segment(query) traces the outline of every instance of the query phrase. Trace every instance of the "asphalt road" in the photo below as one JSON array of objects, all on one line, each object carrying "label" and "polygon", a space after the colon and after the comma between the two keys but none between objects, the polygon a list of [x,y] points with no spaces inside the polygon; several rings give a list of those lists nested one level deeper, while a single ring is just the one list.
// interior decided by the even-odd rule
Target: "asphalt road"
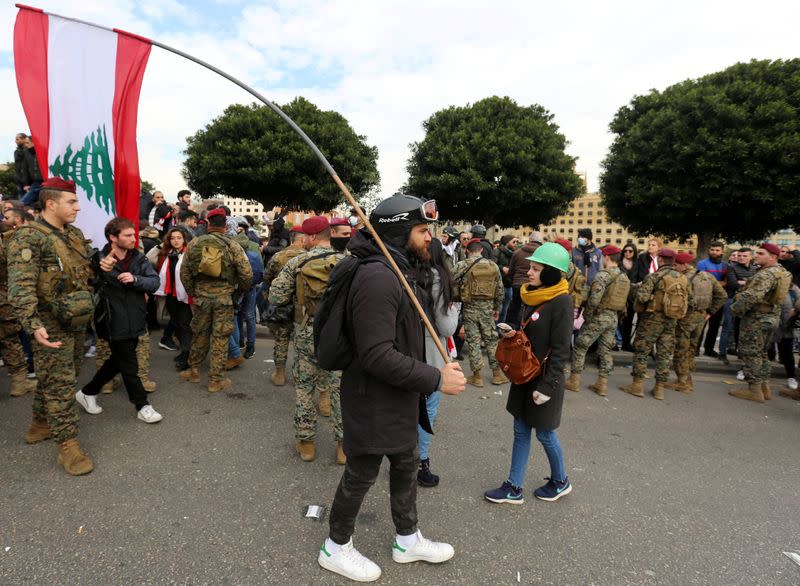
[{"label": "asphalt road", "polygon": [[[388,500],[388,476],[385,469],[367,499],[357,526],[355,545],[383,568],[382,584],[771,584],[800,584],[800,569],[780,552],[800,549],[800,468],[796,465],[800,443],[800,402],[777,397],[763,406],[727,397],[731,376],[696,374],[697,391],[689,397],[669,390],[665,402],[629,397],[615,388],[630,379],[629,369],[617,368],[607,400],[588,392],[568,393],[560,435],[574,492],[555,504],[535,500],[531,493],[550,472],[542,449],[535,443],[525,487],[526,501],[522,506],[494,505],[482,500],[483,491],[501,484],[508,472],[512,437],[511,418],[504,410],[507,386],[474,390],[443,399],[432,449],[433,470],[442,476],[440,487],[418,491],[420,527],[425,536],[453,543],[457,556],[442,566],[396,565],[389,554],[393,533]],[[102,415],[82,415],[80,441],[95,460],[95,472],[85,477],[69,477],[56,464],[56,446],[51,442],[28,447],[21,439],[30,419],[30,397],[9,399],[5,382],[0,383],[0,584],[338,584],[347,582],[319,568],[315,559],[328,525],[302,517],[307,504],[329,506],[343,468],[336,465],[331,424],[321,419],[317,461],[302,464],[293,452],[293,387],[271,387],[271,341],[259,337],[256,356],[230,375],[235,384],[231,391],[211,396],[204,387],[180,381],[171,367],[173,354],[158,349],[153,336],[153,378],[160,387],[150,398],[165,420],[153,426],[139,422],[123,391],[101,396]],[[86,381],[94,361],[86,360],[81,379]]]}]

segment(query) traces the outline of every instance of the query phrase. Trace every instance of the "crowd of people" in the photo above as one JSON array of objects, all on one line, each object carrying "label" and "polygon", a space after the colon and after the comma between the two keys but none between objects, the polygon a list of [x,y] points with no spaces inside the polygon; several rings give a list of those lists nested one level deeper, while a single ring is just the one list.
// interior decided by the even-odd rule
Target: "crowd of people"
[{"label": "crowd of people", "polygon": [[[632,382],[621,390],[642,398],[649,356],[655,359],[654,399],[663,399],[667,388],[691,394],[695,356],[700,350],[725,362],[736,353],[744,365],[738,375],[747,385],[730,391],[733,397],[759,402],[770,400],[771,352],[787,367],[787,386],[780,394],[799,400],[793,350],[794,320],[800,307],[800,254],[768,243],[736,250],[724,261],[725,246],[715,241],[702,261],[666,247],[654,237],[640,255],[634,245],[595,247],[590,229],[580,229],[576,244],[563,240],[549,242],[535,230],[524,242],[510,234],[490,243],[483,224],[462,232],[450,225],[431,235],[440,220],[434,201],[399,193],[379,203],[368,218],[380,240],[363,227],[363,210],[352,210],[349,217],[313,216],[290,228],[281,216],[270,219],[268,239],[255,234],[253,218],[232,216],[227,206],[211,205],[196,211],[187,189],[170,205],[160,191],[143,195],[138,228],[129,218],[115,217],[105,227],[106,242],[94,249],[74,224],[80,210],[74,182],[51,178],[37,184],[36,201],[4,200],[0,260],[0,352],[9,372],[11,396],[34,394],[31,423],[24,437],[30,445],[52,439],[58,444],[57,462],[71,475],[89,474],[95,465],[78,443],[78,406],[91,416],[102,413],[100,394],[114,391],[118,374],[140,421],[153,425],[164,418],[149,402],[156,385],[149,377],[150,332],[160,328],[158,347],[175,354],[176,378],[198,385],[207,359],[207,392],[215,393],[232,387],[226,372],[240,367],[255,354],[257,323],[268,325],[274,339],[272,385],[295,385],[294,440],[300,461],[316,460],[319,416],[330,419],[337,464],[345,466],[330,513],[330,532],[317,557],[320,566],[355,580],[372,581],[382,570],[354,548],[352,538],[359,509],[386,455],[390,463],[391,510],[397,533],[391,549],[395,562],[445,562],[455,554],[451,545],[426,539],[417,527],[416,489],[440,484],[431,462],[432,434],[442,394],[458,395],[466,386],[484,387],[484,364],[488,361],[493,386],[511,382],[497,345],[520,334],[530,342],[530,360],[543,366],[532,379],[511,383],[506,407],[513,418],[513,443],[508,477],[484,496],[491,503],[521,504],[533,432],[548,458],[550,477],[532,493],[539,500],[554,502],[572,491],[558,434],[565,391],[580,392],[587,357],[596,349],[599,376],[588,388],[606,397],[615,348],[633,351]],[[93,379],[76,389],[77,374],[84,357],[97,359]],[[288,369],[291,340],[295,358]]]}]

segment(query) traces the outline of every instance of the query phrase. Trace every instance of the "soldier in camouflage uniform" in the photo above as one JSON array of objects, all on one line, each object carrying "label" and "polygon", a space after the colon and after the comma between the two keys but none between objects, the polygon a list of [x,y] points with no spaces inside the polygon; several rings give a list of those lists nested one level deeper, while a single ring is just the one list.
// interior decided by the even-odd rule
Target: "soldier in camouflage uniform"
[{"label": "soldier in camouflage uniform", "polygon": [[[233,294],[249,290],[253,278],[251,266],[243,249],[226,234],[226,217],[223,208],[215,208],[206,217],[208,224],[208,234],[193,239],[186,248],[181,269],[181,280],[187,292],[194,299],[192,323],[192,345],[188,359],[189,368],[179,374],[183,380],[200,383],[199,366],[210,352],[208,392],[217,392],[229,388],[233,383],[224,376],[225,364],[228,352],[228,339],[234,330]],[[217,270],[217,277],[199,271],[212,272],[209,260],[217,251],[221,256]],[[204,259],[204,251],[208,251],[208,256]]]},{"label": "soldier in camouflage uniform", "polygon": [[663,400],[665,385],[668,381],[670,367],[675,345],[675,331],[677,319],[668,317],[665,312],[665,279],[679,283],[686,297],[685,301],[690,306],[694,304],[693,295],[687,279],[673,268],[675,252],[667,247],[659,251],[659,267],[657,271],[647,276],[637,291],[635,300],[639,318],[634,345],[633,376],[632,384],[620,388],[625,392],[638,397],[644,397],[644,381],[647,371],[647,358],[656,344],[656,382],[652,392],[654,399]]},{"label": "soldier in camouflage uniform", "polygon": [[[150,353],[150,334],[146,333],[139,337],[138,343],[136,347],[136,351],[138,366],[138,374],[146,392],[154,392],[157,387],[157,383],[149,379]],[[96,370],[99,370],[102,365],[110,358],[111,354],[108,342],[98,337],[96,344]],[[103,386],[102,392],[108,394],[112,393],[121,383],[121,379],[118,375],[114,380],[110,381]]]},{"label": "soldier in camouflage uniform", "polygon": [[571,365],[571,373],[564,386],[568,390],[578,392],[580,388],[580,377],[585,365],[585,358],[589,348],[594,342],[598,341],[599,368],[597,381],[589,387],[600,396],[607,396],[607,381],[613,370],[612,348],[615,343],[615,332],[618,325],[620,312],[625,310],[630,287],[630,280],[619,268],[621,250],[613,245],[608,245],[600,249],[603,255],[603,268],[597,274],[591,286],[589,296],[584,309],[585,321],[578,335],[573,351]]},{"label": "soldier in camouflage uniform", "polygon": [[694,297],[694,303],[690,304],[686,316],[677,322],[676,327],[673,367],[677,376],[677,382],[665,384],[665,386],[684,393],[690,393],[694,390],[691,374],[695,369],[695,355],[705,323],[725,304],[727,293],[717,279],[708,272],[700,271],[690,264],[694,257],[688,253],[676,254],[675,269],[687,277]]},{"label": "soldier in camouflage uniform", "polygon": [[6,253],[7,242],[12,236],[14,232],[10,229],[0,237],[0,353],[10,376],[9,395],[15,397],[22,396],[29,392],[35,391],[37,386],[36,380],[27,379],[27,363],[19,337],[21,329],[20,323],[16,318],[12,307],[8,302],[7,276],[8,272]]},{"label": "soldier in camouflage uniform", "polygon": [[[274,344],[273,355],[275,366],[275,371],[271,376],[272,385],[284,386],[286,382],[285,376],[289,345],[294,326],[294,322],[290,320],[286,323],[266,322],[274,337]],[[305,252],[305,237],[300,226],[294,226],[290,232],[290,246],[274,254],[266,266],[264,277],[267,293],[274,280],[286,264],[293,258]]]},{"label": "soldier in camouflage uniform", "polygon": [[500,270],[493,261],[483,258],[484,245],[478,240],[474,238],[467,246],[467,258],[457,263],[453,271],[454,279],[459,286],[462,303],[462,315],[468,349],[468,355],[473,375],[467,378],[467,383],[479,388],[484,386],[482,375],[483,361],[481,348],[482,342],[486,349],[489,365],[493,372],[492,384],[499,385],[509,381],[503,374],[495,357],[498,340],[495,322],[503,302],[504,292]]},{"label": "soldier in camouflage uniform", "polygon": [[769,386],[770,364],[767,352],[780,320],[780,305],[787,296],[792,281],[791,274],[778,264],[780,249],[774,244],[762,243],[755,253],[755,262],[759,267],[755,274],[735,296],[731,309],[733,315],[741,318],[739,350],[739,357],[743,360],[745,379],[748,384],[747,388],[739,388],[728,391],[731,396],[761,403],[771,398],[771,390]]},{"label": "soldier in camouflage uniform", "polygon": [[53,437],[59,444],[58,462],[71,475],[87,474],[93,470],[93,462],[81,449],[77,439],[78,412],[75,399],[77,374],[83,357],[83,338],[87,325],[94,315],[90,279],[94,276],[90,261],[92,250],[79,229],[70,225],[76,218],[80,208],[74,182],[51,178],[43,183],[40,198],[43,207],[41,219],[18,228],[8,244],[8,299],[24,330],[31,334],[39,381],[33,404],[33,420],[25,437],[26,443],[35,443]]},{"label": "soldier in camouflage uniform", "polygon": [[313,461],[316,455],[315,441],[317,422],[317,410],[313,400],[316,389],[320,394],[327,393],[330,398],[332,420],[337,447],[337,463],[342,464],[346,462],[342,444],[343,433],[339,389],[341,373],[325,371],[318,366],[314,349],[313,323],[316,303],[306,304],[298,297],[301,293],[298,287],[302,278],[300,271],[310,263],[322,260],[328,271],[346,255],[335,251],[330,242],[331,232],[328,220],[321,216],[315,216],[303,222],[302,228],[306,236],[306,252],[290,259],[272,283],[269,292],[269,304],[283,305],[293,302],[295,310],[295,350],[296,356],[292,372],[296,390],[296,406],[294,422],[297,451],[303,461]]}]

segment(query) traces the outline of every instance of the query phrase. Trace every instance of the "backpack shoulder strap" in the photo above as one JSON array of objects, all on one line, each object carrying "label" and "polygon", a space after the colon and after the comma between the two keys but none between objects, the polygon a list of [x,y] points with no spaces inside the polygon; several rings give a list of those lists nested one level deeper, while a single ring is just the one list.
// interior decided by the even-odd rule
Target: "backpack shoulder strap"
[{"label": "backpack shoulder strap", "polygon": [[329,251],[318,255],[310,256],[305,259],[301,262],[295,268],[296,271],[302,268],[304,265],[313,260],[324,258],[333,255],[337,253],[337,251]]}]

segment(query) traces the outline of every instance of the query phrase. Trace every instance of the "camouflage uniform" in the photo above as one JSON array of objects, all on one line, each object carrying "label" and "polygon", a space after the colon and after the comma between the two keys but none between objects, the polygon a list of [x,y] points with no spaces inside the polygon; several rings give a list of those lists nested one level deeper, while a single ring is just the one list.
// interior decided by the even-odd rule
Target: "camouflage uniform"
[{"label": "camouflage uniform", "polygon": [[[634,344],[634,355],[632,375],[634,379],[644,379],[647,373],[647,359],[655,343],[656,346],[655,373],[657,383],[666,383],[669,377],[670,365],[675,347],[675,332],[677,319],[668,318],[662,311],[656,311],[649,307],[646,311],[640,312]],[[664,277],[677,277],[681,275],[670,265],[662,265],[656,272],[647,276],[636,293],[636,301],[640,304],[651,304],[656,294],[658,281]],[[694,304],[694,297],[691,288],[686,283],[690,307]]]},{"label": "camouflage uniform", "polygon": [[19,385],[33,387],[34,383],[27,383],[27,363],[19,337],[21,326],[15,315],[14,311],[8,300],[8,269],[6,253],[7,243],[3,241],[9,240],[14,232],[6,232],[0,240],[0,353],[12,380],[12,386]]},{"label": "camouflage uniform", "polygon": [[[83,340],[86,324],[76,327],[62,325],[52,310],[50,301],[42,298],[38,292],[46,290],[55,291],[66,276],[53,242],[58,236],[47,235],[28,225],[18,228],[8,244],[8,289],[9,301],[22,326],[31,336],[39,382],[33,403],[33,419],[46,420],[52,435],[60,444],[77,436],[78,412],[75,397],[77,377],[83,357]],[[79,228],[67,225],[62,232],[72,248],[85,258],[85,264],[73,267],[74,290],[90,291],[89,278],[93,273],[89,259],[92,251]],[[62,342],[59,348],[46,348],[35,341],[33,331],[43,327],[47,330],[50,342]]]},{"label": "camouflage uniform", "polygon": [[579,332],[572,354],[571,373],[580,374],[584,369],[586,355],[590,346],[598,340],[599,375],[607,379],[613,371],[612,348],[615,344],[615,332],[618,325],[619,317],[618,312],[610,309],[600,309],[601,303],[609,285],[620,275],[620,270],[616,265],[599,270],[590,288],[589,296],[584,311],[585,321]]},{"label": "camouflage uniform", "polygon": [[[267,324],[275,339],[273,352],[275,368],[285,368],[287,361],[289,344],[294,327],[294,322],[290,322],[285,324],[280,324],[269,322]],[[306,252],[301,246],[290,246],[273,255],[266,267],[264,277],[268,292],[272,283],[283,268],[291,259]]]},{"label": "camouflage uniform", "polygon": [[[317,423],[317,410],[314,399],[314,392],[329,392],[331,400],[331,413],[336,441],[340,441],[343,437],[340,398],[341,371],[325,371],[318,366],[314,351],[313,328],[313,316],[309,316],[302,322],[297,322],[297,311],[294,326],[295,349],[296,356],[292,371],[296,392],[296,405],[294,421],[296,440],[310,442],[315,440]],[[297,285],[297,267],[304,261],[311,257],[335,251],[331,246],[317,246],[289,260],[273,281],[269,291],[269,303],[276,305],[282,305],[292,302],[297,303],[296,289]],[[331,260],[340,261],[345,254],[337,253],[329,256]]]},{"label": "camouflage uniform", "polygon": [[[189,353],[188,362],[191,369],[197,369],[211,350],[209,368],[209,382],[219,382],[224,380],[224,366],[228,351],[228,339],[234,331],[233,295],[236,290],[245,291],[250,288],[253,276],[251,267],[243,248],[221,232],[213,231],[211,233],[193,239],[186,248],[181,269],[181,280],[187,292],[194,300],[191,325],[192,331],[192,346]],[[219,246],[220,237],[228,243],[222,258],[222,272],[220,277],[211,277],[198,272],[204,246]]]},{"label": "camouflage uniform", "polygon": [[677,321],[675,333],[675,348],[673,362],[673,367],[680,380],[686,377],[695,370],[695,355],[706,320],[705,316],[715,314],[724,304],[727,298],[727,294],[722,286],[710,273],[698,272],[696,268],[690,267],[684,274],[689,281],[692,291],[694,291],[694,284],[696,279],[710,279],[713,283],[713,293],[710,307],[705,310],[696,310],[696,301],[690,304],[686,316],[682,319]]},{"label": "camouflage uniform", "polygon": [[[494,370],[499,368],[495,354],[498,342],[496,326],[493,316],[493,311],[499,311],[503,303],[504,291],[501,275],[499,269],[495,263],[496,275],[496,281],[494,299],[479,299],[462,302],[462,316],[469,361],[473,373],[480,373],[483,367],[481,344],[485,346],[490,368]],[[475,262],[475,257],[471,257],[456,264],[453,273],[454,279],[459,283]],[[494,262],[482,260],[481,262]]]},{"label": "camouflage uniform", "polygon": [[[780,265],[758,269],[755,274],[737,294],[731,307],[731,311],[734,316],[741,317],[739,355],[743,362],[746,381],[751,384],[767,382],[770,375],[770,364],[767,353],[773,334],[777,328],[780,320],[781,303],[787,296],[791,278]],[[776,292],[776,287],[782,286],[781,290]],[[773,304],[774,299],[779,299]]]}]

